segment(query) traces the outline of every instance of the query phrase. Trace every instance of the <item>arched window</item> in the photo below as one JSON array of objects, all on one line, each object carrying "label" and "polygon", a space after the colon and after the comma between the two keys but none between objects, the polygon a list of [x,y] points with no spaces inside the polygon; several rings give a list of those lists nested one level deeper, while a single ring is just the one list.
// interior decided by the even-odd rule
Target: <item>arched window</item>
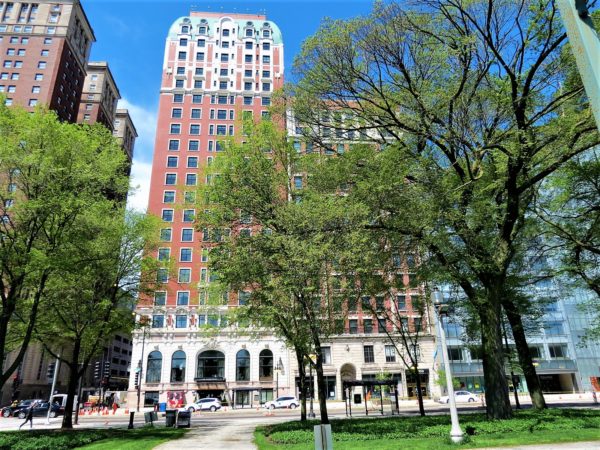
[{"label": "arched window", "polygon": [[259,381],[273,381],[273,355],[272,351],[268,349],[265,349],[260,352],[259,357]]},{"label": "arched window", "polygon": [[181,351],[177,351],[172,355],[171,372],[171,382],[182,382],[185,380],[186,356],[185,352]]},{"label": "arched window", "polygon": [[158,351],[153,351],[148,355],[146,373],[146,383],[156,383],[160,382],[161,378],[162,362],[162,354]]},{"label": "arched window", "polygon": [[237,352],[236,359],[236,381],[250,381],[250,355],[248,351],[244,349]]},{"label": "arched window", "polygon": [[197,378],[203,379],[210,378],[224,378],[225,356],[222,352],[212,350],[203,352],[198,355]]}]

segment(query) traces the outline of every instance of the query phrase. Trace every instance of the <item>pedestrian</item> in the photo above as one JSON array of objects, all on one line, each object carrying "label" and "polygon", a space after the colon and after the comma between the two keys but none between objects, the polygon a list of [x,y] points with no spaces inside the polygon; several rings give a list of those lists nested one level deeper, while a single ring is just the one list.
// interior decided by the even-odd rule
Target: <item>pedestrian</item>
[{"label": "pedestrian", "polygon": [[25,420],[19,427],[19,430],[21,430],[22,426],[26,424],[28,421],[30,424],[30,429],[32,429],[33,412],[35,407],[37,406],[37,402],[33,402],[27,412]]}]

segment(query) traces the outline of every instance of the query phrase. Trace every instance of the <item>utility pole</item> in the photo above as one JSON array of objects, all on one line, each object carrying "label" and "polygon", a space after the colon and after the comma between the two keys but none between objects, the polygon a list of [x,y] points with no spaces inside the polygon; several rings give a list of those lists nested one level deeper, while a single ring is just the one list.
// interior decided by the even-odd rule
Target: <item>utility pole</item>
[{"label": "utility pole", "polygon": [[46,419],[46,424],[50,424],[50,414],[52,410],[52,400],[56,386],[57,378],[60,366],[60,354],[58,354],[54,366],[53,380],[52,382],[51,389],[48,402],[49,404],[48,411]]},{"label": "utility pole", "polygon": [[556,3],[560,12],[577,65],[597,126],[600,130],[600,39],[594,25],[588,9],[586,0],[557,0]]}]

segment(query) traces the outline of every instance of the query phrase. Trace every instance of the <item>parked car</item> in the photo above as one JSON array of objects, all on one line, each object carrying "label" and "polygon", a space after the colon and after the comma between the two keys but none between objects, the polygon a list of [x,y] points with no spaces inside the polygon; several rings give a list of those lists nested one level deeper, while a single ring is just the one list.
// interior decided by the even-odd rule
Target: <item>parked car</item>
[{"label": "parked car", "polygon": [[275,400],[267,402],[262,406],[269,409],[284,408],[289,408],[294,409],[299,406],[299,401],[293,396],[281,396]]},{"label": "parked car", "polygon": [[[33,417],[45,416],[44,417],[48,415],[49,402],[43,401],[36,404],[33,410]],[[52,405],[50,412],[49,417],[53,418],[59,415],[64,414],[64,408],[56,403]],[[25,419],[29,408],[23,408],[12,414],[21,419]]]},{"label": "parked car", "polygon": [[[455,401],[458,403],[465,403],[469,402],[470,403],[479,401],[479,395],[475,394],[468,391],[461,391],[455,391]],[[442,396],[439,400],[440,403],[449,403],[449,396]]]},{"label": "parked car", "polygon": [[222,405],[220,400],[216,398],[205,398],[197,401],[193,403],[185,405],[181,410],[186,410],[190,412],[201,411],[209,411],[214,412],[221,409]]},{"label": "parked car", "polygon": [[16,406],[10,405],[2,408],[1,413],[2,417],[8,418],[14,415],[16,416],[15,412],[17,412],[22,409],[25,408],[25,409],[29,408],[32,403],[35,402],[42,403],[44,400],[39,399],[29,399],[20,401]]}]

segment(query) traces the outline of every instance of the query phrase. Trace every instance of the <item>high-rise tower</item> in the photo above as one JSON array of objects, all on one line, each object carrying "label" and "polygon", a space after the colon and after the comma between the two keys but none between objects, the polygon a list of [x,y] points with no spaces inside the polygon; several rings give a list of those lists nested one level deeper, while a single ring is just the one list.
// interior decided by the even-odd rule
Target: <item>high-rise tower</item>
[{"label": "high-rise tower", "polygon": [[[241,139],[240,119],[249,115],[257,118],[267,113],[273,91],[283,84],[283,44],[280,29],[263,15],[192,12],[190,16],[178,18],[169,29],[165,47],[157,130],[148,211],[162,219],[161,244],[156,256],[160,260],[174,260],[176,269],[169,278],[166,270],[159,277],[162,285],[151,297],[140,299],[137,314],[151,317],[151,328],[135,338],[132,360],[141,370],[141,405],[167,401],[171,406],[200,397],[222,397],[238,405],[271,398],[275,389],[274,364],[288,366],[288,352],[280,341],[272,336],[239,342],[229,334],[224,312],[244,301],[244,295],[230,293],[221,307],[209,306],[205,300],[211,278],[202,234],[194,229],[195,208],[191,200],[199,183],[204,183],[201,168],[210,164],[223,149],[222,141],[228,138]],[[139,376],[134,368],[131,375],[129,405],[134,405],[137,397],[136,381]],[[200,332],[206,325],[224,330],[208,336]],[[280,392],[291,388],[281,377]]]}]

